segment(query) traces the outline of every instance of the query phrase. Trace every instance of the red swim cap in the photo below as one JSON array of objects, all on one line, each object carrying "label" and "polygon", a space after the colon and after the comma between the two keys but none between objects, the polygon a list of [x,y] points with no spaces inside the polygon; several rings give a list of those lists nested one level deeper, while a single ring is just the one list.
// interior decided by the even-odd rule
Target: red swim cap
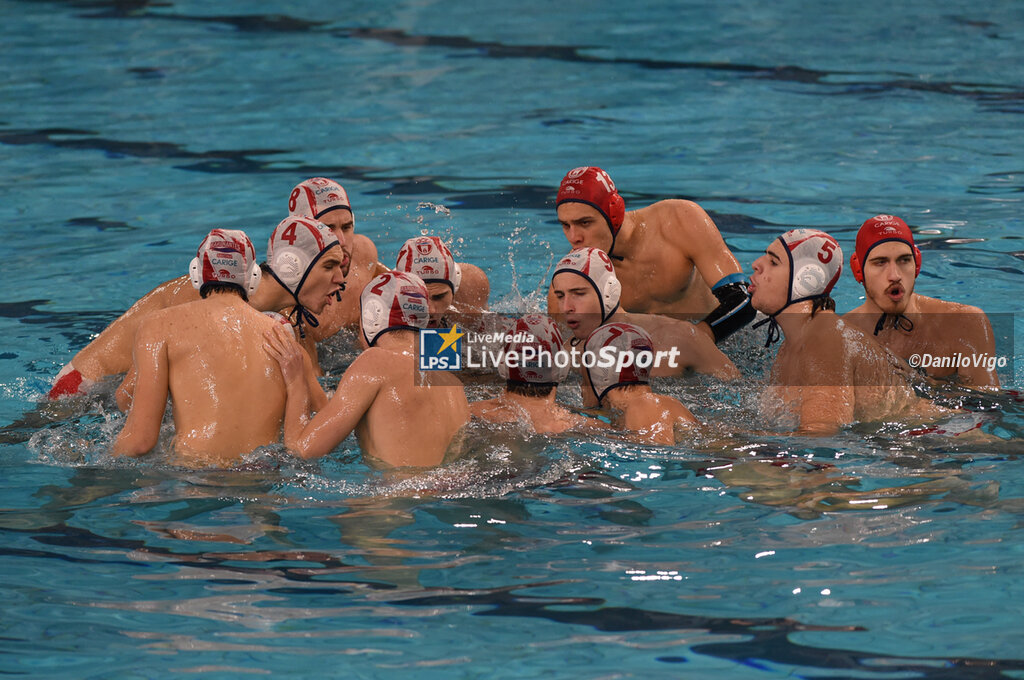
[{"label": "red swim cap", "polygon": [[881,214],[871,218],[863,223],[857,234],[855,250],[850,259],[851,270],[857,282],[863,282],[863,265],[872,249],[879,244],[892,241],[905,243],[911,247],[915,261],[915,277],[919,274],[921,265],[921,254],[914,242],[913,236],[908,226],[901,218],[885,214]]},{"label": "red swim cap", "polygon": [[623,223],[625,212],[624,201],[617,191],[615,186],[609,175],[599,167],[585,166],[576,168],[568,172],[561,182],[556,200],[556,207],[567,202],[577,202],[589,205],[598,210],[607,221],[613,236],[616,236]]}]

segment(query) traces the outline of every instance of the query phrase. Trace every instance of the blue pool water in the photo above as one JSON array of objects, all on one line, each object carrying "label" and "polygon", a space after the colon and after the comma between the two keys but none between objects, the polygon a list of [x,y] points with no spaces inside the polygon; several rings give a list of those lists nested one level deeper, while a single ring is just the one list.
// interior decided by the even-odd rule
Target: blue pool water
[{"label": "blue pool water", "polygon": [[[744,267],[787,227],[826,228],[848,252],[859,222],[881,211],[901,215],[915,228],[924,256],[920,292],[984,307],[997,327],[1005,388],[1024,385],[1024,330],[1017,319],[1024,276],[1021,217],[1024,14],[1017,3],[863,1],[834,7],[810,2],[559,3],[350,2],[39,2],[0,0],[0,218],[6,254],[0,308],[0,673],[36,677],[389,677],[404,671],[418,677],[1024,678],[1024,462],[1024,406],[1012,396],[941,395],[943,401],[989,411],[991,444],[896,436],[899,426],[853,428],[829,440],[729,436],[731,427],[771,426],[753,405],[769,357],[757,333],[745,333],[724,346],[750,378],[748,386],[663,384],[713,427],[690,445],[667,448],[575,439],[524,439],[513,431],[477,432],[472,457],[409,480],[374,472],[361,462],[353,439],[318,464],[297,463],[277,450],[257,452],[239,470],[183,471],[152,461],[113,463],[105,452],[121,424],[108,387],[87,402],[41,409],[36,405],[60,367],[98,331],[155,284],[184,272],[198,240],[213,226],[244,228],[261,244],[282,215],[290,187],[313,174],[340,179],[352,196],[358,224],[389,262],[405,239],[425,229],[454,238],[459,256],[488,270],[496,309],[539,309],[549,266],[566,248],[553,214],[554,189],[566,170],[587,163],[606,168],[634,208],[669,196],[692,198],[709,210]],[[846,274],[835,296],[841,311],[855,307],[862,292]],[[353,353],[344,345],[325,349],[335,379]]]}]

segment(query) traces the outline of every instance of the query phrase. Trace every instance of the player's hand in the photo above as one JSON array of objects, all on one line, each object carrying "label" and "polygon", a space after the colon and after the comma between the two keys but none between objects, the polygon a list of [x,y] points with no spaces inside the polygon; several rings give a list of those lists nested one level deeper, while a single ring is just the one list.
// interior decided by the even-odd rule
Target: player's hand
[{"label": "player's hand", "polygon": [[276,325],[271,329],[264,332],[265,341],[263,346],[269,355],[277,361],[280,366],[286,385],[303,380],[303,353],[290,328],[283,325]]}]

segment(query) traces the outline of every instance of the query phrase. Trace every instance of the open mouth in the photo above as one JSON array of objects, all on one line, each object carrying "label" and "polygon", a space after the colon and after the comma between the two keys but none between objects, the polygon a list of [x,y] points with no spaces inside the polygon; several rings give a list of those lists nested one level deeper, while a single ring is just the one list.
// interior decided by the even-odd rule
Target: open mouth
[{"label": "open mouth", "polygon": [[886,296],[893,302],[898,302],[902,301],[905,295],[905,290],[901,284],[892,284],[885,292]]}]

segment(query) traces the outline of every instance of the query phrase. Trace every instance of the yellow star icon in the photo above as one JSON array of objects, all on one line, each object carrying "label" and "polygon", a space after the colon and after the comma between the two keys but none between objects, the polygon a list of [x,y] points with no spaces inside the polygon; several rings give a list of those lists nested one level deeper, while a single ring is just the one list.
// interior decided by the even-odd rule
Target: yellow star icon
[{"label": "yellow star icon", "polygon": [[466,334],[457,331],[457,326],[453,325],[450,331],[443,333],[438,333],[438,336],[444,339],[444,341],[437,353],[439,355],[446,349],[454,345],[459,338]]}]

